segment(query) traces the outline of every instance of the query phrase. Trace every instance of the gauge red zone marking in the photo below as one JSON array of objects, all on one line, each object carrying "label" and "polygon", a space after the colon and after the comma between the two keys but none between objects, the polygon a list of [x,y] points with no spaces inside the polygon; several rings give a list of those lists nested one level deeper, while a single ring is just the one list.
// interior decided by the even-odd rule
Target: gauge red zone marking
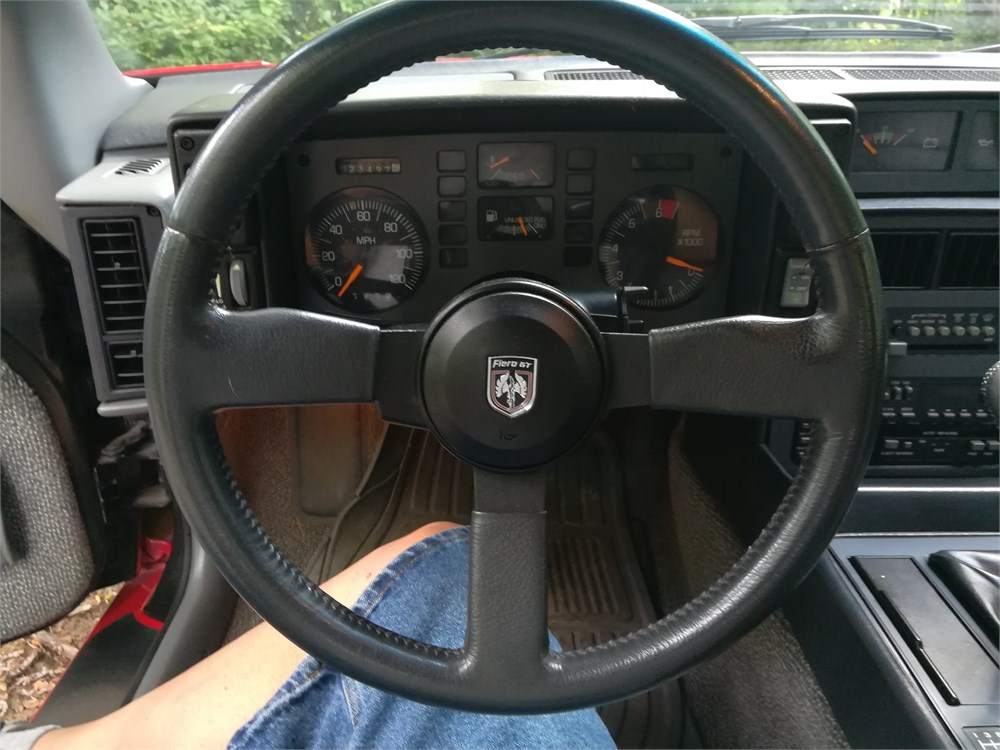
[{"label": "gauge red zone marking", "polygon": [[672,220],[675,216],[679,207],[679,203],[677,200],[669,199],[659,199],[659,205],[660,215],[664,218]]}]

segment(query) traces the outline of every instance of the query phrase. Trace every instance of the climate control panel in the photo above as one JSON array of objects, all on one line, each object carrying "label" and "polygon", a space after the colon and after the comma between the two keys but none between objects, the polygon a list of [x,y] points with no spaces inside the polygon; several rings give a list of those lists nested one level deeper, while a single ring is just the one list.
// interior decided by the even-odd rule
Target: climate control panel
[{"label": "climate control panel", "polygon": [[[1000,463],[1000,436],[995,418],[989,413],[981,397],[978,380],[973,378],[934,379],[889,377],[883,395],[880,435],[871,462],[872,466],[911,465],[963,466],[989,466]],[[810,423],[799,423],[796,427],[793,443],[793,461],[798,462],[812,441],[812,429]]]},{"label": "climate control panel", "polygon": [[939,310],[916,308],[890,308],[887,312],[891,339],[902,341],[915,348],[945,348],[950,349],[969,348],[982,349],[997,348],[997,310],[988,308],[947,309]]}]

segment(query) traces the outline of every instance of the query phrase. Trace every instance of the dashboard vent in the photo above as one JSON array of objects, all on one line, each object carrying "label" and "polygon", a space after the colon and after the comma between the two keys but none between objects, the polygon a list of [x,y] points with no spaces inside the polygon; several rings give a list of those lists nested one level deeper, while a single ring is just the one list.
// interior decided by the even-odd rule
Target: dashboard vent
[{"label": "dashboard vent", "polygon": [[142,388],[144,383],[143,366],[143,344],[140,340],[133,342],[108,342],[107,347],[109,367],[111,378],[111,385],[113,389],[129,389]]},{"label": "dashboard vent", "polygon": [[773,80],[841,80],[845,77],[832,70],[823,68],[770,68],[763,71],[767,76]]},{"label": "dashboard vent", "polygon": [[123,176],[132,175],[151,174],[157,171],[168,161],[163,158],[145,158],[143,159],[136,159],[128,162],[114,171],[114,174]]},{"label": "dashboard vent", "polygon": [[605,81],[628,80],[643,80],[644,77],[630,71],[619,69],[600,69],[598,70],[572,70],[552,71],[546,72],[546,78],[550,80],[596,80]]},{"label": "dashboard vent", "polygon": [[1000,275],[1000,234],[988,232],[952,232],[946,244],[940,279],[938,286],[945,288],[997,288]]},{"label": "dashboard vent", "polygon": [[102,326],[105,333],[142,332],[146,298],[146,286],[138,224],[137,220],[126,218],[110,219],[90,219],[82,221],[82,233],[90,262]]},{"label": "dashboard vent", "polygon": [[936,257],[937,241],[939,236],[938,232],[872,232],[872,238],[883,287],[891,288],[930,288],[933,279]]},{"label": "dashboard vent", "polygon": [[893,80],[948,81],[993,82],[1000,81],[1000,69],[923,68],[852,68],[843,70],[848,75],[856,79],[885,81]]}]

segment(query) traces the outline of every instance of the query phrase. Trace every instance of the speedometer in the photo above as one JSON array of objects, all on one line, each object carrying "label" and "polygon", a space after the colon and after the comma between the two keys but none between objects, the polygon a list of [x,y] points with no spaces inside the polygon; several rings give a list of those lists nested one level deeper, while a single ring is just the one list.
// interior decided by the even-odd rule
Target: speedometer
[{"label": "speedometer", "polygon": [[395,195],[379,189],[359,187],[333,193],[318,204],[310,214],[305,235],[306,264],[313,283],[332,303],[355,312],[378,312],[394,307],[413,295],[423,280],[426,270],[427,238],[419,219],[408,205]]},{"label": "speedometer", "polygon": [[641,286],[649,289],[649,293],[633,300],[634,304],[650,308],[665,308],[683,304],[701,291],[714,273],[717,253],[718,221],[714,211],[706,201],[691,191],[674,187],[658,187],[640,191],[627,198],[612,214],[602,232],[598,253],[600,268],[607,284],[612,287]]}]

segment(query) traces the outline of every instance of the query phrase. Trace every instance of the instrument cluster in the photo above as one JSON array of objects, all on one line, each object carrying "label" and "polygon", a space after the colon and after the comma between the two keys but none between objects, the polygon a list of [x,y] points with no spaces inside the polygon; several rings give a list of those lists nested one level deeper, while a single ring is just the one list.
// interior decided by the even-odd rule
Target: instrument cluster
[{"label": "instrument cluster", "polygon": [[741,154],[726,135],[711,133],[567,133],[551,134],[418,136],[301,142],[294,147],[287,166],[294,243],[301,248],[301,292],[307,307],[391,323],[426,321],[455,294],[481,280],[505,275],[534,277],[565,288],[643,287],[629,296],[649,319],[702,301],[706,309],[724,299],[724,272],[732,239]]}]

